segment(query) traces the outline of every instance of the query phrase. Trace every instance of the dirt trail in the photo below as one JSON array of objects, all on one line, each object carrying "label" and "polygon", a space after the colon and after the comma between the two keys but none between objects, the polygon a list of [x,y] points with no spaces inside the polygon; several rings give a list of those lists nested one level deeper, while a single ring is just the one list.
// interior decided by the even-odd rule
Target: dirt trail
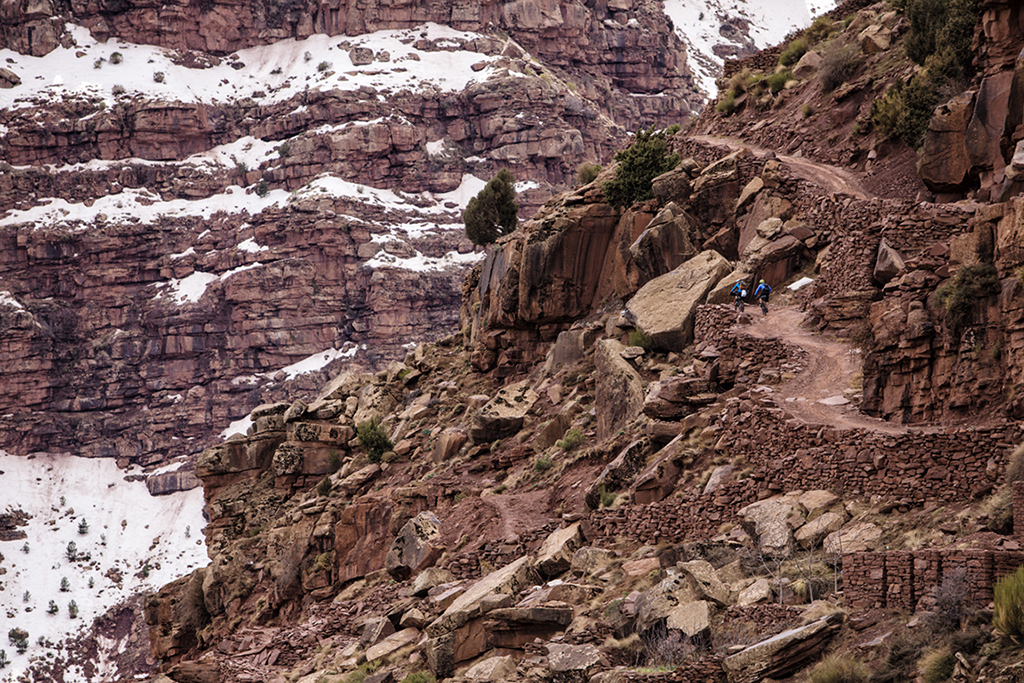
[{"label": "dirt trail", "polygon": [[739,139],[713,136],[695,135],[690,138],[709,144],[725,146],[732,151],[746,148],[759,157],[772,154],[796,176],[821,188],[832,194],[848,194],[860,199],[866,199],[870,197],[854,174],[844,169],[804,158],[781,154],[762,148]]},{"label": "dirt trail", "polygon": [[857,428],[894,434],[910,432],[910,427],[890,423],[862,414],[847,398],[844,393],[851,386],[862,363],[859,351],[847,343],[806,330],[800,324],[804,314],[797,309],[785,307],[770,307],[768,316],[763,317],[755,305],[748,308],[752,323],[737,326],[738,331],[760,338],[776,338],[804,349],[808,354],[807,364],[797,377],[774,387],[772,396],[780,406],[795,418],[805,423],[825,425],[841,429]]}]

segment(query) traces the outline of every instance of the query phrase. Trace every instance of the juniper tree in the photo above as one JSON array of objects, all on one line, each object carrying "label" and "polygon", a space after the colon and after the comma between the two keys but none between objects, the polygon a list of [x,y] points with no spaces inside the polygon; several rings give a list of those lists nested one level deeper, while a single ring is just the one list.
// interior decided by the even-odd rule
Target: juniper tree
[{"label": "juniper tree", "polygon": [[483,245],[492,243],[502,236],[510,233],[516,228],[518,208],[514,186],[515,179],[507,168],[502,168],[474,198],[470,199],[464,212],[463,217],[467,237],[476,244]]}]

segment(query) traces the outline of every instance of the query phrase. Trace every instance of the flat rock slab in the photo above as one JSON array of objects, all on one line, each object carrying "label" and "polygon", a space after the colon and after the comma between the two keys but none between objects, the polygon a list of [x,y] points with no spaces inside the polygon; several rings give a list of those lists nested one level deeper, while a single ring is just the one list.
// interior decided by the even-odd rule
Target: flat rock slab
[{"label": "flat rock slab", "polygon": [[736,654],[726,657],[722,662],[730,683],[757,683],[768,678],[781,679],[798,670],[821,652],[841,626],[844,618],[841,614],[833,614],[805,626],[788,630],[751,646]]}]

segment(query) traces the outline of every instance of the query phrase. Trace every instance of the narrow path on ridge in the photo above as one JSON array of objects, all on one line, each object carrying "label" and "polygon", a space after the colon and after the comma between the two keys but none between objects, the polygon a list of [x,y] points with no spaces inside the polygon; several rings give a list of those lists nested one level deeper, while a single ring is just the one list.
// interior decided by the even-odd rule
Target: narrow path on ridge
[{"label": "narrow path on ridge", "polygon": [[922,430],[870,417],[860,412],[853,403],[848,402],[844,392],[851,387],[855,374],[860,371],[862,364],[860,352],[848,343],[807,330],[800,325],[804,314],[797,309],[789,307],[769,307],[769,314],[763,317],[756,305],[748,308],[752,322],[735,326],[738,332],[762,339],[774,338],[800,347],[808,353],[807,366],[794,378],[774,387],[772,396],[780,407],[802,422],[842,429],[862,429],[893,434],[900,434]]},{"label": "narrow path on ridge", "polygon": [[771,153],[796,176],[821,188],[830,193],[851,195],[859,199],[868,199],[871,195],[866,192],[855,175],[844,169],[804,158],[781,154],[746,142],[740,139],[702,135],[692,135],[691,139],[713,145],[722,145],[733,151],[747,148],[754,154],[760,157]]}]

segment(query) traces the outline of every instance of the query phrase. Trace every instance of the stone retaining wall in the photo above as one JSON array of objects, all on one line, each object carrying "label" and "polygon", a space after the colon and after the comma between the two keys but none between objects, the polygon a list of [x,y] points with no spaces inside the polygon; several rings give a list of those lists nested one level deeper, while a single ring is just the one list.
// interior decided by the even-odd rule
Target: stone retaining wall
[{"label": "stone retaining wall", "polygon": [[970,550],[921,550],[910,552],[873,552],[851,553],[843,556],[843,589],[845,606],[851,609],[865,609],[880,608],[914,611],[921,604],[926,607],[934,605],[936,591],[954,570],[964,569],[966,584],[965,599],[972,608],[984,608],[992,600],[994,583],[1024,564],[1024,551]]}]

